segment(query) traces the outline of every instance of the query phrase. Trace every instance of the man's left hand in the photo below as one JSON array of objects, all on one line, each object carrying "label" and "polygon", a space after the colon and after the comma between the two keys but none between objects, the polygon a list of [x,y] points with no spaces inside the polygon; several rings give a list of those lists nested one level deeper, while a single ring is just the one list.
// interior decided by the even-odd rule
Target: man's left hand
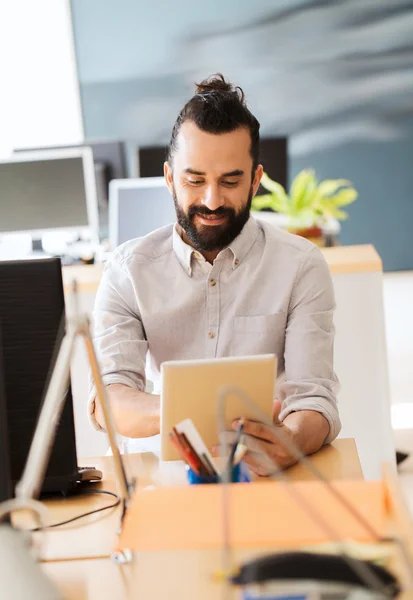
[{"label": "man's left hand", "polygon": [[[286,468],[296,463],[297,459],[283,444],[272,428],[262,423],[244,419],[242,442],[246,445],[248,450],[243,459],[253,472],[261,476],[267,476],[277,471],[278,468]],[[330,427],[328,420],[319,412],[312,410],[302,410],[290,413],[282,423],[279,419],[282,404],[275,400],[274,407],[273,420],[275,428],[285,435],[305,455],[311,454],[319,450],[329,435]],[[227,432],[227,443],[233,443],[237,436],[236,432]],[[232,428],[236,431],[239,420],[232,422]],[[213,449],[214,454],[218,454],[219,446]]]},{"label": "man's left hand", "polygon": [[[248,450],[243,460],[255,474],[262,476],[267,476],[274,472],[279,468],[285,468],[294,464],[298,461],[283,444],[280,439],[269,426],[262,423],[249,420],[245,420],[243,428],[243,437],[242,442],[247,446]],[[279,420],[279,414],[281,410],[281,403],[277,400],[274,405],[273,421],[276,428],[293,443],[296,444],[295,435],[291,429]],[[238,423],[238,419],[232,423],[233,429],[237,429]]]}]

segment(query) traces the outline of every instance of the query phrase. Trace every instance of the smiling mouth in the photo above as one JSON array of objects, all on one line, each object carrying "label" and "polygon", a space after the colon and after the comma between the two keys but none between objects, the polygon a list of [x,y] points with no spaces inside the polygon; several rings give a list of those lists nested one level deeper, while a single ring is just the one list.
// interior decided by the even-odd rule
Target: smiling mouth
[{"label": "smiling mouth", "polygon": [[207,215],[197,214],[198,219],[204,224],[211,225],[217,225],[222,223],[227,219],[227,215]]}]

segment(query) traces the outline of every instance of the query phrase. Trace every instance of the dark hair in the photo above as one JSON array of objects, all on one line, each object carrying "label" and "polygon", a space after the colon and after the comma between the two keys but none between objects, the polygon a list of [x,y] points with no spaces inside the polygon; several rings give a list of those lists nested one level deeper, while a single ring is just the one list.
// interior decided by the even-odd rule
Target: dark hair
[{"label": "dark hair", "polygon": [[196,85],[196,93],[186,104],[179,114],[173,128],[168,151],[168,161],[171,162],[172,157],[177,148],[177,137],[182,124],[186,121],[193,121],[200,130],[215,134],[229,133],[241,127],[248,128],[251,138],[250,154],[253,160],[253,172],[255,172],[259,159],[259,134],[260,124],[247,107],[243,90],[239,87],[234,87],[230,82],[226,81],[222,74],[213,75]]}]

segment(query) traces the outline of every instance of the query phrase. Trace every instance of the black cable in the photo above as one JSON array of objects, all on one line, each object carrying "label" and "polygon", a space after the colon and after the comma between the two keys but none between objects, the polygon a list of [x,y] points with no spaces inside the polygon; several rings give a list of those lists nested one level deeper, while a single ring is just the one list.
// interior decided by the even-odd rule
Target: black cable
[{"label": "black cable", "polygon": [[115,502],[109,505],[96,509],[81,514],[61,522],[56,523],[42,527],[39,527],[29,530],[31,532],[35,532],[58,527],[71,523],[75,521],[97,513],[106,510],[117,507],[121,502],[120,496],[113,492],[108,491],[104,490],[99,490],[92,489],[88,490],[82,490],[81,494],[99,494],[111,496],[117,500]]}]

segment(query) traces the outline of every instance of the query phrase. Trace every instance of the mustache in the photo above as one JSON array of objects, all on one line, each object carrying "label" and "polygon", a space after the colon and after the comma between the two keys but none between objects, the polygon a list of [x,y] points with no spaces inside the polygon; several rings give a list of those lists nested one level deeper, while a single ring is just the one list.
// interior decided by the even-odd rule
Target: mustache
[{"label": "mustache", "polygon": [[219,217],[226,216],[232,217],[235,216],[235,210],[231,208],[227,207],[220,207],[213,211],[209,210],[207,207],[200,205],[202,206],[191,206],[188,210],[188,218],[196,215],[215,216]]}]

